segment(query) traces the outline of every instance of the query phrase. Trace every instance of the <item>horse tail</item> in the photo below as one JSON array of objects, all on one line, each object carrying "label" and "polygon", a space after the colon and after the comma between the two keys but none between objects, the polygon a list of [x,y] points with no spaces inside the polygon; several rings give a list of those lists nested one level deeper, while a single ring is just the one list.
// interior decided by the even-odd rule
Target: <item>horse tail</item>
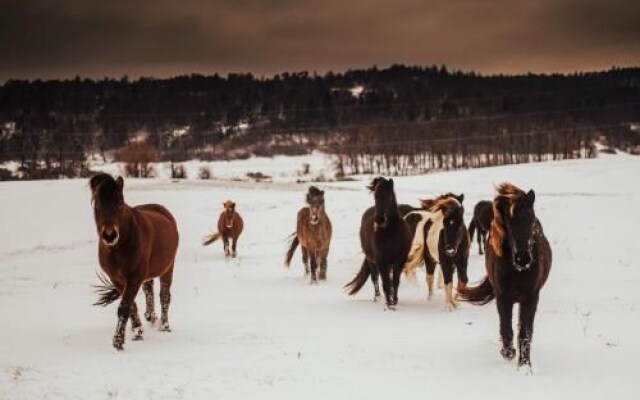
[{"label": "horse tail", "polygon": [[299,240],[297,234],[297,232],[295,232],[289,237],[291,238],[291,242],[289,248],[286,253],[285,260],[285,265],[288,269],[289,268],[294,253],[299,244]]},{"label": "horse tail", "polygon": [[423,257],[425,246],[425,226],[428,220],[428,217],[424,215],[420,215],[421,218],[416,227],[409,252],[403,270],[408,278],[415,279],[416,274],[416,270],[423,262]]},{"label": "horse tail", "polygon": [[101,306],[106,306],[112,303],[118,299],[122,295],[120,293],[107,276],[103,274],[97,273],[98,278],[101,284],[93,285],[95,291],[98,295],[98,301],[92,305]]},{"label": "horse tail", "polygon": [[470,240],[472,243],[473,239],[474,233],[476,229],[476,225],[477,225],[475,216],[474,216],[471,221],[469,225],[469,230],[468,228]]},{"label": "horse tail", "polygon": [[214,242],[219,239],[221,235],[219,234],[221,233],[217,232],[210,235],[204,237],[202,245],[205,246],[206,246]]},{"label": "horse tail", "polygon": [[481,283],[477,286],[473,287],[468,287],[463,290],[459,292],[461,300],[469,302],[476,305],[484,305],[494,300],[495,296],[492,285],[488,278],[489,277],[485,277]]},{"label": "horse tail", "polygon": [[364,285],[369,277],[371,273],[370,269],[367,263],[366,258],[363,262],[360,270],[354,278],[344,286],[344,287],[349,295],[355,295]]}]

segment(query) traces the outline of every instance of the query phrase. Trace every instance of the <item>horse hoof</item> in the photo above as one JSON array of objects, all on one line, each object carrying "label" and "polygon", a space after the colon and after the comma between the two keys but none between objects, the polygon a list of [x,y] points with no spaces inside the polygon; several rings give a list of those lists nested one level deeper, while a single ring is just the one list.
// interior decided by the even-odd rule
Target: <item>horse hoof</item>
[{"label": "horse hoof", "polygon": [[376,303],[380,300],[381,296],[379,295],[374,295],[373,301]]},{"label": "horse hoof", "polygon": [[123,350],[124,338],[122,337],[114,337],[113,340],[113,346],[116,350],[121,351]]},{"label": "horse hoof", "polygon": [[160,331],[165,332],[171,332],[171,329],[168,323],[163,323],[160,329]]},{"label": "horse hoof", "polygon": [[509,347],[507,348],[502,348],[500,353],[505,360],[510,361],[515,357],[516,352],[514,348],[513,347]]},{"label": "horse hoof", "polygon": [[396,305],[394,304],[387,304],[386,306],[386,310],[392,311],[396,311]]},{"label": "horse hoof", "polygon": [[519,361],[517,369],[517,372],[525,376],[531,376],[533,375],[533,371],[531,366],[530,361]]},{"label": "horse hoof", "polygon": [[153,324],[157,321],[157,315],[154,313],[149,313],[145,312],[145,319],[149,322]]},{"label": "horse hoof", "polygon": [[318,285],[318,283],[317,279],[311,279],[310,281],[310,285]]},{"label": "horse hoof", "polygon": [[451,312],[457,309],[457,304],[454,302],[449,302],[445,304],[445,311],[450,312]]}]

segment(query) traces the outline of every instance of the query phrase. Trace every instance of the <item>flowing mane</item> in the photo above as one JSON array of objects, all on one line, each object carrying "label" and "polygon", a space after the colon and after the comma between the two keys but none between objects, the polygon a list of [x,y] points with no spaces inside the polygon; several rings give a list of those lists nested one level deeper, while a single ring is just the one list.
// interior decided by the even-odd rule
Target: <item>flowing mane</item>
[{"label": "flowing mane", "polygon": [[449,193],[443,194],[439,196],[434,199],[420,199],[421,205],[423,209],[430,212],[442,211],[444,215],[451,211],[461,207],[461,203],[456,195],[450,192]]},{"label": "flowing mane", "polygon": [[525,195],[525,192],[514,185],[505,181],[496,187],[497,195],[493,202],[493,218],[490,230],[489,242],[497,256],[502,257],[502,244],[504,241],[506,233],[502,216],[498,207],[498,202],[502,199],[507,199],[510,213],[513,214],[513,209],[518,199]]}]

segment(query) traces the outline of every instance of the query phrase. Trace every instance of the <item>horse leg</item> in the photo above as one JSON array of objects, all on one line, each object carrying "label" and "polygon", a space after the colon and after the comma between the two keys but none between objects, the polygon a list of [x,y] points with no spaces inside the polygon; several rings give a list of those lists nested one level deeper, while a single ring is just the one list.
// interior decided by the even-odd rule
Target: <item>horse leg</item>
[{"label": "horse leg", "polygon": [[313,284],[317,284],[317,280],[318,258],[318,253],[320,252],[314,251],[310,251],[309,253],[310,257],[311,271],[310,283]]},{"label": "horse leg", "polygon": [[367,262],[366,257],[364,261],[363,260],[363,265],[367,264],[370,270],[370,278],[374,287],[374,302],[377,302],[381,296],[379,284],[379,273],[378,269],[374,264],[370,263]]},{"label": "horse leg", "polygon": [[445,307],[446,311],[452,311],[457,308],[457,304],[453,296],[453,281],[453,267],[449,261],[445,261],[440,263],[441,270],[444,281],[445,293]]},{"label": "horse leg", "polygon": [[238,239],[238,236],[234,236],[233,238],[232,245],[231,256],[232,258],[236,258],[237,254],[236,248]]},{"label": "horse leg", "polygon": [[153,289],[153,280],[149,280],[143,284],[143,290],[145,294],[146,302],[146,310],[144,316],[147,321],[153,324],[157,319],[155,312],[154,298]]},{"label": "horse leg", "polygon": [[437,265],[428,258],[425,258],[426,272],[426,278],[428,290],[428,297],[429,301],[431,299],[433,294],[434,274],[436,266]]},{"label": "horse leg", "polygon": [[170,288],[172,283],[173,265],[165,274],[160,277],[161,288],[160,291],[161,313],[161,323],[160,330],[163,331],[169,332],[171,331],[168,319],[168,311],[171,299]]},{"label": "horse leg", "polygon": [[231,254],[230,249],[229,238],[227,235],[223,235],[223,242],[225,257],[228,258],[229,258]]},{"label": "horse leg", "polygon": [[477,241],[479,250],[479,254],[482,255],[484,254],[484,246],[486,243],[486,234],[482,227],[478,226],[477,235]]},{"label": "horse leg", "polygon": [[398,265],[400,266],[394,266],[393,270],[392,268],[393,274],[392,280],[393,294],[393,306],[397,305],[398,301],[398,292],[403,265]]},{"label": "horse leg", "polygon": [[516,353],[513,347],[512,313],[513,306],[513,302],[501,296],[496,298],[496,302],[500,318],[500,332],[502,343],[501,355],[507,360],[512,360]]},{"label": "horse leg", "polygon": [[388,265],[383,265],[380,273],[382,280],[383,291],[385,295],[386,304],[389,309],[393,309],[394,307],[393,302],[393,298],[391,280],[391,275],[390,277],[391,270]]},{"label": "horse leg", "polygon": [[126,283],[122,298],[117,311],[118,321],[112,343],[116,350],[122,350],[123,348],[125,337],[125,330],[127,322],[132,312],[135,297],[141,285],[141,280],[132,280]]},{"label": "horse leg", "polygon": [[530,353],[533,331],[534,320],[539,297],[538,293],[535,293],[532,297],[523,302],[520,303],[518,340],[519,350],[518,368],[524,366],[528,368],[528,372],[531,373],[531,366]]},{"label": "horse leg", "polygon": [[319,274],[318,278],[323,281],[327,280],[326,279],[327,271],[327,264],[328,250],[324,251],[319,252],[320,255],[319,260]]},{"label": "horse leg", "polygon": [[309,274],[310,273],[309,260],[309,253],[305,246],[301,246],[302,256],[302,258],[305,270],[305,275]]},{"label": "horse leg", "polygon": [[132,340],[136,341],[143,339],[143,334],[142,323],[138,313],[137,303],[134,301],[131,307],[130,317],[132,324],[132,330],[134,333]]},{"label": "horse leg", "polygon": [[460,293],[466,289],[468,281],[467,268],[467,264],[468,260],[464,257],[459,257],[462,258],[456,261],[456,268],[458,277],[458,281],[456,293],[455,300],[458,300],[460,296]]},{"label": "horse leg", "polygon": [[443,271],[442,266],[440,263],[440,272],[438,275],[438,289],[440,289],[444,288],[445,284]]}]

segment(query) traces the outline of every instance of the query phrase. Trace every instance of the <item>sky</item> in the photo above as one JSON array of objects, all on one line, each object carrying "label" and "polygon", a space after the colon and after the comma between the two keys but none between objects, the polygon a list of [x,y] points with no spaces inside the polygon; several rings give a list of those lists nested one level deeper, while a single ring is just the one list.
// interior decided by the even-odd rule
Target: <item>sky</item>
[{"label": "sky", "polygon": [[398,63],[414,65],[446,65],[450,69],[493,74],[572,72],[640,65],[640,0],[536,0],[520,1],[492,0],[265,0],[180,0],[0,0],[0,83],[12,78],[50,78],[143,76],[164,77],[193,73],[251,72],[260,77],[287,71],[337,72],[356,68],[383,67]]}]

